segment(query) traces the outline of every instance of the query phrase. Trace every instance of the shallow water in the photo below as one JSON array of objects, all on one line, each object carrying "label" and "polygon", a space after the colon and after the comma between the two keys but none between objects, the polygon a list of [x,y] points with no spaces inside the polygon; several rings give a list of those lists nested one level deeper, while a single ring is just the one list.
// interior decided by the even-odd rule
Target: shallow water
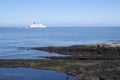
[{"label": "shallow water", "polygon": [[72,45],[87,44],[104,43],[108,43],[118,41],[120,41],[120,27],[98,27],[100,28],[94,27],[50,27],[42,29],[36,29],[18,28],[8,27],[6,28],[0,27],[0,59],[35,59],[42,58],[39,56],[61,56],[58,54],[52,54],[47,52],[31,50],[20,49],[20,47],[32,47],[49,46],[67,46]]},{"label": "shallow water", "polygon": [[0,78],[3,78],[7,80],[77,80],[77,78],[75,77],[69,76],[63,73],[59,73],[54,71],[48,70],[43,70],[28,68],[0,68]]}]

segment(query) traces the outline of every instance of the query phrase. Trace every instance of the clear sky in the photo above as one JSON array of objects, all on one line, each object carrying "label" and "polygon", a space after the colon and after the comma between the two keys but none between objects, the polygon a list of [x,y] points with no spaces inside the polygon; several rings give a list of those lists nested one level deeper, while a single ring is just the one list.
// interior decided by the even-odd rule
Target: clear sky
[{"label": "clear sky", "polygon": [[120,0],[0,0],[0,26],[13,25],[21,26],[22,25],[26,25],[30,24],[35,21],[38,23],[42,23],[47,25],[50,26],[71,26],[73,25],[78,26],[120,26]]}]

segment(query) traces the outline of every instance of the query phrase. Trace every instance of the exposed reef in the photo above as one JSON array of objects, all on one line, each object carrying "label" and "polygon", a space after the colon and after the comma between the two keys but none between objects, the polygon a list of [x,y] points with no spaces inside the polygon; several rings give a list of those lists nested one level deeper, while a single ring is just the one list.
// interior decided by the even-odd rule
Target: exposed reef
[{"label": "exposed reef", "polygon": [[94,45],[77,45],[65,47],[63,46],[54,46],[44,47],[30,48],[34,50],[39,50],[51,52],[51,53],[53,52],[66,55],[70,55],[72,56],[53,57],[47,57],[45,58],[50,58],[55,59],[53,58],[58,59],[64,59],[62,58],[66,59],[70,59],[85,60],[120,60],[120,46],[119,46],[115,44],[107,45],[109,44],[98,44]]},{"label": "exposed reef", "polygon": [[12,68],[10,67],[15,68],[19,67],[30,68],[34,68],[48,70],[54,70],[59,72],[63,72],[69,75],[75,76],[79,79],[77,80],[120,80],[120,60],[76,60],[68,59],[70,60],[64,59],[48,59],[44,60],[0,60],[0,67],[5,68]]}]

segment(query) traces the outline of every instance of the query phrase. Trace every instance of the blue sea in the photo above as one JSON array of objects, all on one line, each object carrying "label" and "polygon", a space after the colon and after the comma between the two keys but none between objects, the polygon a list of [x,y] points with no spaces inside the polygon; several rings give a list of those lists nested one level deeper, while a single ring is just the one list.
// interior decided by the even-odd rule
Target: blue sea
[{"label": "blue sea", "polygon": [[6,80],[77,80],[77,78],[72,76],[66,75],[65,73],[61,73],[49,70],[42,70],[38,69],[26,68],[0,68],[0,78],[4,78]]},{"label": "blue sea", "polygon": [[[61,46],[80,45],[92,44],[105,43],[120,43],[120,27],[49,27],[41,29],[37,28],[36,29],[32,28],[21,27],[0,27],[0,59],[42,59],[42,57],[47,56],[65,56],[55,53],[51,53],[43,51],[31,50],[26,50],[25,48],[41,47],[52,46]],[[58,73],[53,71],[45,70],[41,70],[29,68],[0,68],[0,78],[3,78],[11,80],[69,80],[77,80],[77,78],[72,76],[67,75],[63,73]],[[31,74],[30,76],[27,74]]]},{"label": "blue sea", "polygon": [[43,57],[44,56],[64,56],[56,53],[43,52],[45,51],[27,50],[20,48],[22,47],[26,48],[37,47],[54,46],[62,46],[79,45],[90,44],[105,43],[109,43],[120,42],[120,27],[49,27],[41,29],[37,28],[36,29],[34,28],[16,27],[0,27],[0,59],[38,59]]}]

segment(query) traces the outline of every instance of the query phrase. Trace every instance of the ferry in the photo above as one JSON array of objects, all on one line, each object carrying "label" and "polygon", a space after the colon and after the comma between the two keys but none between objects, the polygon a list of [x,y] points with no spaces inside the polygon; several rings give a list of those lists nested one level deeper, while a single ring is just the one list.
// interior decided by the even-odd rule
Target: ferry
[{"label": "ferry", "polygon": [[34,23],[29,25],[29,28],[45,28],[47,27],[43,24],[36,24],[34,21]]}]

